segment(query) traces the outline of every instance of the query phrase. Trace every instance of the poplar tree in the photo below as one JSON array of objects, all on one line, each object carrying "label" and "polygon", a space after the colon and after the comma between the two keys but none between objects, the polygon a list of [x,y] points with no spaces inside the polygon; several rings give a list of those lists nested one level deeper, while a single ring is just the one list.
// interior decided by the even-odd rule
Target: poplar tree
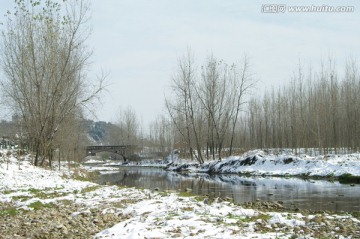
[{"label": "poplar tree", "polygon": [[85,44],[91,31],[88,25],[89,15],[89,3],[84,0],[69,0],[65,1],[47,0],[15,0],[14,11],[8,11],[7,20],[1,33],[1,67],[5,76],[0,82],[5,98],[14,111],[21,117],[30,148],[35,154],[34,165],[42,165],[47,158],[51,165],[52,153],[55,148],[54,141],[55,137],[65,122],[69,122],[69,118],[75,117],[76,113],[98,95],[103,88],[103,81],[105,77],[98,78],[98,82],[92,86],[87,77],[87,69],[92,53]]}]

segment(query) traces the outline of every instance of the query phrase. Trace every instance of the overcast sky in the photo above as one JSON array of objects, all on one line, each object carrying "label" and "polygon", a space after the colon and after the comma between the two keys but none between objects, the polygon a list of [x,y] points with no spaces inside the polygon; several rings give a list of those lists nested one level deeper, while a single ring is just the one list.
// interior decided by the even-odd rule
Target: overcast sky
[{"label": "overcast sky", "polygon": [[[230,63],[239,62],[244,54],[249,55],[253,73],[259,81],[258,88],[259,93],[265,88],[286,84],[297,67],[299,59],[305,64],[318,65],[323,58],[334,57],[341,66],[347,57],[360,58],[360,6],[358,1],[271,1],[271,3],[284,4],[289,7],[291,2],[307,6],[355,6],[353,13],[291,13],[287,9],[282,13],[262,13],[263,8],[270,1],[208,0],[92,0],[92,18],[93,32],[87,44],[94,50],[92,69],[91,73],[96,74],[103,70],[109,72],[110,86],[102,98],[102,105],[97,105],[98,120],[115,121],[120,107],[124,108],[131,106],[147,126],[157,115],[164,113],[164,95],[169,84],[177,63],[177,59],[183,55],[188,47],[192,48],[199,66],[203,63],[207,55],[211,54]],[[3,6],[10,5],[11,0],[1,0],[0,8],[3,13]]]}]

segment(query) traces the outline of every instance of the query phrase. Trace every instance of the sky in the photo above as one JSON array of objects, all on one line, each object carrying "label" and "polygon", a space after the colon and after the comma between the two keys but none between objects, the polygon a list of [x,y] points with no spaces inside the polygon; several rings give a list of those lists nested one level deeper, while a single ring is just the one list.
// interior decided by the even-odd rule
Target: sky
[{"label": "sky", "polygon": [[[360,58],[360,31],[357,25],[360,21],[360,3],[356,1],[297,1],[296,6],[326,6],[330,7],[353,6],[355,11],[349,13],[311,12],[290,12],[289,8],[295,1],[284,1],[229,0],[225,1],[215,0],[97,0],[90,0],[92,7],[92,17],[89,23],[93,30],[87,44],[94,52],[89,76],[93,77],[103,71],[109,73],[108,80],[109,86],[102,96],[101,103],[95,104],[96,120],[116,122],[121,108],[131,107],[137,114],[141,122],[146,126],[159,115],[166,114],[164,107],[164,98],[168,91],[172,76],[176,69],[178,59],[184,55],[187,48],[191,48],[198,66],[202,65],[210,54],[229,63],[240,63],[244,55],[249,56],[252,74],[258,81],[257,87],[253,94],[260,94],[268,89],[285,85],[289,82],[300,61],[305,65],[319,65],[321,61],[330,57],[334,58],[341,68],[347,58]],[[2,13],[6,7],[11,7],[12,0],[1,0],[0,9]],[[272,8],[285,5],[285,11],[277,13],[268,13]]]}]

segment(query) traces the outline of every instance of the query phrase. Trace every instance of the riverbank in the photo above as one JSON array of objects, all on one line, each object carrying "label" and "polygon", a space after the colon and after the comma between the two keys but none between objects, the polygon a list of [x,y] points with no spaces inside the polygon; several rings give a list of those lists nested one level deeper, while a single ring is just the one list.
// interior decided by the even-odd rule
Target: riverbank
[{"label": "riverbank", "polygon": [[310,212],[290,210],[283,207],[280,203],[256,202],[252,204],[236,205],[224,199],[195,196],[187,193],[162,192],[114,186],[100,185],[86,181],[73,180],[86,177],[87,172],[80,169],[70,170],[66,167],[55,170],[44,169],[32,166],[26,157],[20,162],[10,155],[9,159],[0,158],[0,221],[1,233],[0,238],[320,238],[356,238],[360,233],[360,222],[358,213],[333,214],[322,212]]},{"label": "riverbank", "polygon": [[312,178],[331,178],[340,179],[345,182],[357,182],[360,177],[360,153],[346,154],[339,155],[335,154],[321,155],[312,157],[305,154],[300,155],[282,154],[275,154],[269,153],[259,150],[253,150],[255,151],[250,151],[240,156],[233,156],[220,161],[211,161],[200,165],[196,163],[179,163],[175,161],[170,163],[168,169],[175,171],[184,171],[205,173],[212,174],[237,174],[257,176],[292,176]]}]

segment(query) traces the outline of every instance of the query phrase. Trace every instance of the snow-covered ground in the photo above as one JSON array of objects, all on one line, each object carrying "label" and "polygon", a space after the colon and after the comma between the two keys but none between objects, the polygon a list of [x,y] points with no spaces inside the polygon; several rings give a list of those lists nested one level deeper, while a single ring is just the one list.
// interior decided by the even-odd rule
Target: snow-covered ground
[{"label": "snow-covered ground", "polygon": [[[221,161],[213,161],[199,166],[195,164],[190,165],[185,168],[183,164],[182,167],[187,170],[195,172],[218,173],[242,173],[254,175],[293,176],[297,175],[316,176],[326,177],[333,176],[340,176],[346,174],[350,174],[354,176],[360,176],[360,153],[337,155],[333,154],[331,155],[311,157],[307,155],[298,156],[286,154],[277,155],[273,154],[269,154],[259,150],[251,151],[241,156],[230,157]],[[171,168],[172,170],[180,169],[181,166],[176,165]]]},{"label": "snow-covered ground", "polygon": [[[81,211],[73,212],[73,216],[100,206],[106,206],[102,213],[114,212],[126,216],[124,220],[119,222],[112,227],[97,233],[94,238],[217,238],[294,238],[300,234],[299,238],[315,238],[314,230],[306,230],[309,224],[316,215],[304,215],[300,213],[280,212],[264,212],[254,209],[246,209],[240,206],[215,198],[184,197],[175,193],[155,192],[130,188],[120,188],[116,186],[103,186],[88,182],[71,179],[73,172],[69,172],[68,167],[63,167],[59,170],[50,170],[32,166],[28,157],[20,161],[12,156],[8,158],[0,156],[0,203],[8,202],[14,204],[17,208],[27,210],[34,210],[28,206],[35,202],[60,204],[65,201],[81,205]],[[335,227],[331,229],[330,235],[337,235],[341,238],[352,238],[360,231],[355,231],[356,226],[360,226],[360,221],[352,216],[348,215],[322,215],[333,223],[339,220],[350,220],[352,231],[345,234],[349,237],[341,237],[340,229]],[[359,167],[358,163],[352,161],[351,166]],[[354,169],[356,175],[359,169]],[[337,162],[345,162],[341,160]]]}]

